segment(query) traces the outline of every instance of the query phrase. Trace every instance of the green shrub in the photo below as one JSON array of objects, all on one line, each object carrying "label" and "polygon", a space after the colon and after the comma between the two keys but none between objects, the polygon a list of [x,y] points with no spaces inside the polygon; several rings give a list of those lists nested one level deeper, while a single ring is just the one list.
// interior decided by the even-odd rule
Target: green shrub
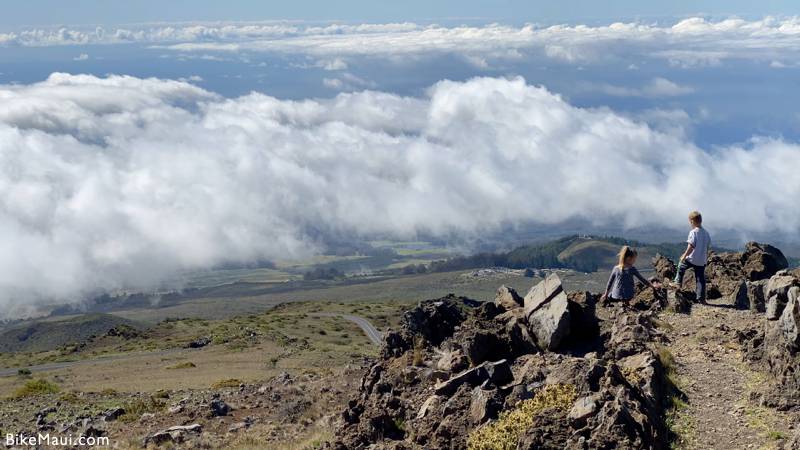
[{"label": "green shrub", "polygon": [[81,401],[81,400],[78,396],[77,392],[71,391],[70,392],[66,392],[61,394],[58,399],[60,401],[64,403],[71,403],[73,404],[82,402]]},{"label": "green shrub", "polygon": [[59,387],[53,383],[43,379],[28,380],[24,385],[18,388],[12,395],[13,398],[22,398],[26,397],[51,394],[59,391]]},{"label": "green shrub", "polygon": [[469,435],[467,444],[469,450],[512,450],[516,449],[519,438],[533,425],[536,415],[547,409],[556,409],[566,411],[572,406],[577,396],[575,386],[558,384],[546,386],[531,399],[520,402],[515,409],[502,413],[498,419],[474,431]]}]

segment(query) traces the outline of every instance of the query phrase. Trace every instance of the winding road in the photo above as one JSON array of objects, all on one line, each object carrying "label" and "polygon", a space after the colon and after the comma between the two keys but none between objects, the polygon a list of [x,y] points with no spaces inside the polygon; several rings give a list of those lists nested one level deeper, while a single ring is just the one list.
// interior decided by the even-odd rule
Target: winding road
[{"label": "winding road", "polygon": [[325,317],[340,317],[346,320],[353,322],[361,328],[372,343],[376,345],[380,345],[384,336],[368,319],[358,316],[341,313],[311,313],[310,316]]}]

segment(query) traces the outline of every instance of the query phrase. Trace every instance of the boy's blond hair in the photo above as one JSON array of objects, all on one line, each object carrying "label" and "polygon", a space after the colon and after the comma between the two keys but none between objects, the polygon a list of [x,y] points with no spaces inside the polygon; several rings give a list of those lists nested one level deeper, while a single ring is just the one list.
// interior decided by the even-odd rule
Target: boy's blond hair
[{"label": "boy's blond hair", "polygon": [[702,224],[702,216],[700,212],[696,211],[691,211],[693,212],[690,212],[688,217],[691,222],[697,224]]},{"label": "boy's blond hair", "polygon": [[623,246],[618,254],[618,266],[620,269],[624,268],[625,260],[633,256],[638,256],[637,250],[632,247],[626,245]]}]

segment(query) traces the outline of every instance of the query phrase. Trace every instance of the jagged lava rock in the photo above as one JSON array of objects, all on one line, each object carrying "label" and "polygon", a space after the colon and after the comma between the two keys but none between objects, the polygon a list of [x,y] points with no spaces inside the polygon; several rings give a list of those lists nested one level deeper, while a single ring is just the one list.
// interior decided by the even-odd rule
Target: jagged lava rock
[{"label": "jagged lava rock", "polygon": [[[537,293],[525,302],[525,307],[503,312],[494,302],[478,303],[453,296],[424,302],[405,314],[398,329],[388,333],[379,359],[363,376],[359,390],[353,396],[336,425],[333,449],[391,448],[464,449],[483,427],[496,426],[502,413],[531,407],[530,400],[542,405],[528,410],[530,425],[517,437],[516,448],[666,448],[666,433],[662,417],[664,404],[659,376],[663,371],[650,346],[657,334],[648,315],[595,306],[595,296],[587,293],[565,293],[558,278],[550,278],[549,284],[538,288],[548,299],[543,302]],[[590,333],[569,333],[562,341],[557,354],[544,344],[540,350],[533,344],[539,341],[535,326],[527,321],[555,301],[562,306],[561,313],[572,329],[579,323],[594,323],[596,330]],[[572,393],[568,397],[543,400],[553,388]],[[617,355],[628,357],[622,370]],[[424,375],[428,373],[445,374],[445,379]],[[451,370],[460,364],[470,365],[462,370]],[[526,317],[527,306],[537,304]],[[447,320],[444,326],[436,321],[437,317]],[[488,353],[476,347],[490,347]],[[623,372],[633,374],[628,380]]]}]

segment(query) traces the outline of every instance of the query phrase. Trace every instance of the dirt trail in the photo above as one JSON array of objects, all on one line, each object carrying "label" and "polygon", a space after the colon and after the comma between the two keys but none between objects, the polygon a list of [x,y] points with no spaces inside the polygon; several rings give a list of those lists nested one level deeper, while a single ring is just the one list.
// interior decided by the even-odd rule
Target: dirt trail
[{"label": "dirt trail", "polygon": [[751,401],[751,393],[766,385],[766,377],[762,374],[755,372],[743,362],[741,348],[736,337],[736,331],[757,325],[764,317],[748,311],[735,310],[719,299],[707,305],[694,305],[691,314],[665,314],[661,317],[669,323],[667,334],[671,341],[668,346],[676,361],[677,384],[685,395],[686,406],[679,407],[673,428],[680,435],[678,448],[697,449],[781,449],[792,434],[791,426],[793,418],[789,414],[759,406],[757,398]]}]

